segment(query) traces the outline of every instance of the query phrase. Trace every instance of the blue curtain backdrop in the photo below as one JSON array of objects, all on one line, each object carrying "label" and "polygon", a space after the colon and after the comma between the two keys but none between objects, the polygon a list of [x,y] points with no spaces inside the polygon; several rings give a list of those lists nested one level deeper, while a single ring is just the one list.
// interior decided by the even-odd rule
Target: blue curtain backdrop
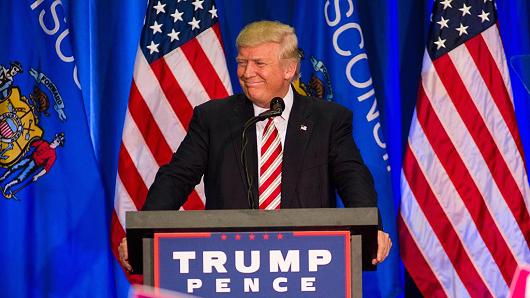
[{"label": "blue curtain backdrop", "polygon": [[120,286],[113,267],[115,260],[109,250],[109,203],[112,198],[105,195],[99,168],[89,131],[83,99],[77,79],[77,59],[72,47],[70,15],[60,1],[46,0],[38,1],[0,1],[0,119],[1,124],[0,157],[0,232],[2,239],[0,250],[0,297],[105,297],[126,296],[127,284]]},{"label": "blue curtain backdrop", "polygon": [[[107,212],[112,208],[119,147],[137,46],[145,12],[147,0],[118,1],[114,0],[62,0],[66,9],[65,16],[70,25],[70,36],[73,42],[73,51],[76,59],[83,100],[93,146],[103,182],[101,197],[106,198]],[[399,206],[399,175],[404,147],[415,102],[423,53],[427,33],[432,0],[376,0],[372,1],[354,1],[363,31],[366,50],[381,117],[383,132],[386,137],[392,172],[392,184],[395,206]],[[530,53],[530,5],[527,0],[499,0],[497,1],[501,34],[509,61],[517,118],[525,152],[530,151],[530,96],[522,82]],[[235,92],[239,91],[235,73],[234,57],[235,53],[234,40],[240,28],[251,21],[272,16],[280,20],[292,20],[304,13],[295,1],[262,0],[258,1],[232,0],[217,0],[226,54]],[[128,286],[120,270],[115,270],[117,287],[121,296]],[[20,25],[26,16],[17,16],[14,22],[2,22],[4,27]],[[2,11],[18,12],[6,8],[6,2],[20,2],[12,0],[1,2]],[[311,0],[305,1],[307,10],[311,7]],[[11,42],[2,37],[4,45]],[[312,34],[298,30],[300,34]],[[305,19],[309,23],[315,20]],[[115,261],[111,266],[116,267]]]}]

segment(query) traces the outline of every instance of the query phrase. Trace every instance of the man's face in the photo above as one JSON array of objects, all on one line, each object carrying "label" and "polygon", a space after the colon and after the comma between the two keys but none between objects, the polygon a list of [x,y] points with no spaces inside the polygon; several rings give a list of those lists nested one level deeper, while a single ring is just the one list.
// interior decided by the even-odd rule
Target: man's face
[{"label": "man's face", "polygon": [[276,43],[265,43],[260,45],[252,47],[240,47],[238,50],[238,55],[236,59],[238,65],[237,72],[240,84],[246,96],[257,105],[265,108],[269,108],[269,102],[275,97],[284,97],[288,91],[292,77],[294,76],[296,69],[296,63],[287,59],[280,59],[280,45]]}]

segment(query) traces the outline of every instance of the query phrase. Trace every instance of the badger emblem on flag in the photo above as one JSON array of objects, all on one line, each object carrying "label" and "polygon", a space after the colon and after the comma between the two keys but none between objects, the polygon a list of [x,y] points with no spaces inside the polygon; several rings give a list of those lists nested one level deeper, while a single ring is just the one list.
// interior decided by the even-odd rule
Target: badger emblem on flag
[{"label": "badger emblem on flag", "polygon": [[48,96],[39,87],[39,83],[43,83],[51,93],[56,101],[54,106],[60,120],[65,121],[64,103],[56,87],[48,77],[34,69],[30,69],[29,73],[36,81],[33,91],[28,98],[22,94],[21,89],[13,84],[15,76],[23,72],[20,63],[12,61],[10,67],[0,66],[0,167],[7,169],[0,176],[1,189],[5,198],[15,198],[16,193],[49,171],[55,160],[55,147],[64,145],[64,132],[57,133],[51,143],[43,140],[44,131],[38,122],[41,115],[49,116],[47,111],[50,106]]}]

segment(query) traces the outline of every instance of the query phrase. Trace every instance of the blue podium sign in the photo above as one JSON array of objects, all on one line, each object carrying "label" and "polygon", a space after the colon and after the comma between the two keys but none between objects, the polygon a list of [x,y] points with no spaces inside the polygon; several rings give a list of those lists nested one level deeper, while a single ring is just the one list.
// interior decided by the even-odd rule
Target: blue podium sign
[{"label": "blue podium sign", "polygon": [[172,290],[202,297],[350,297],[350,233],[346,231],[305,231],[301,232],[267,232],[193,233],[154,233],[154,287]]}]

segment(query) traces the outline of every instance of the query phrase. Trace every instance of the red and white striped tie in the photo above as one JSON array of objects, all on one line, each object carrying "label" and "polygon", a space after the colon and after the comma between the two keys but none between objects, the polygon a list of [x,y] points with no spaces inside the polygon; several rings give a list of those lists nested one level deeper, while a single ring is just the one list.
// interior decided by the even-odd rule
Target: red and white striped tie
[{"label": "red and white striped tie", "polygon": [[283,156],[281,143],[279,133],[272,120],[270,117],[265,127],[261,141],[261,157],[260,164],[259,187],[259,208],[271,210],[280,208],[281,194],[281,183],[282,161]]}]

